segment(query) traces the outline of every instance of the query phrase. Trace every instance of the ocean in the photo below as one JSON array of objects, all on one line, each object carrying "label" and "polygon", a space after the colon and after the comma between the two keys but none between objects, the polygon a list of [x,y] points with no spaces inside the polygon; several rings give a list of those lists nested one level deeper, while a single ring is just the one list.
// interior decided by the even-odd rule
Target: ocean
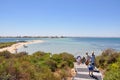
[{"label": "ocean", "polygon": [[21,41],[39,40],[43,40],[45,42],[41,43],[31,44],[26,45],[29,47],[26,48],[22,47],[18,49],[18,52],[26,51],[27,52],[30,54],[31,54],[37,51],[49,52],[53,54],[56,54],[54,53],[58,54],[63,52],[67,52],[74,55],[75,56],[82,55],[80,56],[85,56],[86,51],[87,52],[90,54],[91,54],[93,50],[95,53],[95,55],[99,55],[101,54],[103,50],[110,48],[117,50],[115,51],[120,51],[120,38],[96,38],[88,37],[90,38],[85,37],[87,38],[83,37],[72,37],[70,38],[0,38],[0,42],[9,42],[13,41],[13,42],[18,40]]}]

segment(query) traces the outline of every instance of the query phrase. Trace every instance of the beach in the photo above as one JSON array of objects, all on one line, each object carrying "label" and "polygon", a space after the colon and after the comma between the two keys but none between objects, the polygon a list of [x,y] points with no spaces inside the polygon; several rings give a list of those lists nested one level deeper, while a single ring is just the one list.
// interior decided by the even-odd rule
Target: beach
[{"label": "beach", "polygon": [[[3,42],[11,42],[20,41],[20,43],[19,44],[15,44],[13,45],[12,49],[9,50],[10,52],[15,53],[15,49],[18,49],[17,50],[17,52],[21,52],[25,51],[29,54],[33,54],[35,52],[40,51],[52,53],[52,54],[65,52],[73,54],[75,56],[82,55],[80,56],[85,56],[86,51],[87,52],[90,54],[91,54],[93,50],[94,51],[96,56],[101,54],[103,50],[110,48],[114,49],[118,51],[120,51],[120,38],[1,38],[0,41]],[[2,49],[0,49],[0,51],[6,50],[6,48]],[[44,40],[44,43],[41,44],[41,40],[43,42]],[[27,42],[21,42],[23,41],[29,41]],[[16,48],[15,45],[18,47]],[[26,44],[31,44],[29,45]],[[35,43],[37,44],[34,44]]]},{"label": "beach", "polygon": [[8,50],[6,51],[8,51],[12,53],[16,53],[17,49],[19,49],[19,48],[27,45],[30,44],[43,43],[45,41],[39,40],[34,40],[30,41],[24,42],[19,42],[15,44],[11,45],[13,46],[2,48],[1,47],[0,52]]}]

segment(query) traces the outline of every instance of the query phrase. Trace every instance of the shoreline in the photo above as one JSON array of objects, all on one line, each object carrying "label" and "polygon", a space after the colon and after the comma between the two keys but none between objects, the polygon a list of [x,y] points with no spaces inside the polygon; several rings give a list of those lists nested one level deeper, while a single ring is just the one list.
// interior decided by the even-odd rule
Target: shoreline
[{"label": "shoreline", "polygon": [[34,40],[30,41],[24,42],[19,42],[15,44],[11,45],[13,46],[2,48],[0,48],[0,52],[6,51],[6,50],[12,53],[16,53],[17,49],[23,47],[25,45],[32,44],[41,43],[45,42],[42,40]]}]

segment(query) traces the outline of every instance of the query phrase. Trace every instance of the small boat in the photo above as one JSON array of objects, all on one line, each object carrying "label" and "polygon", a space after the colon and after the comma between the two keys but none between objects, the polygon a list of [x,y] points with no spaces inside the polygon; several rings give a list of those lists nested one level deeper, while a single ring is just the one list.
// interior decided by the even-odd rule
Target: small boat
[{"label": "small boat", "polygon": [[29,46],[23,45],[24,48],[27,48]]}]

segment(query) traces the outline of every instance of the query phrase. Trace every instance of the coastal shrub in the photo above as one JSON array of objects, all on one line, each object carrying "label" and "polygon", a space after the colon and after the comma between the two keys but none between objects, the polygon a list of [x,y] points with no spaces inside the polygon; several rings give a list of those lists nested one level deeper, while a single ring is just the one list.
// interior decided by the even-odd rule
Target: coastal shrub
[{"label": "coastal shrub", "polygon": [[104,66],[105,59],[100,57],[97,57],[96,62],[96,66],[99,67],[103,68]]},{"label": "coastal shrub", "polygon": [[52,59],[57,62],[57,67],[60,68],[65,67],[63,66],[68,66],[72,68],[74,66],[73,63],[75,60],[74,56],[70,54],[66,53],[63,53],[59,54],[53,54]]},{"label": "coastal shrub", "polygon": [[48,68],[43,66],[40,66],[42,67],[38,67],[40,68],[36,71],[40,73],[38,76],[39,77],[35,80],[41,79],[39,80],[60,80],[60,79],[56,77],[53,73],[54,72],[50,72],[52,71]]},{"label": "coastal shrub", "polygon": [[53,59],[49,59],[45,61],[45,64],[50,68],[52,72],[55,72],[57,68],[57,64],[56,61],[52,60]]},{"label": "coastal shrub", "polygon": [[63,60],[62,59],[59,54],[53,54],[52,57],[52,59],[56,61],[58,63],[59,63]]},{"label": "coastal shrub", "polygon": [[16,42],[0,42],[0,48],[8,47],[14,44],[16,44]]},{"label": "coastal shrub", "polygon": [[67,66],[69,64],[65,61],[63,61],[56,66],[61,69]]},{"label": "coastal shrub", "polygon": [[0,52],[0,56],[2,56],[7,59],[13,57],[11,56],[12,54],[8,51],[2,51],[4,52]]},{"label": "coastal shrub", "polygon": [[[110,64],[105,74],[104,80],[119,80],[120,79],[120,65],[119,64],[120,64],[120,60],[117,61],[116,63],[113,63],[111,65]],[[120,59],[120,58],[119,58]]]},{"label": "coastal shrub", "polygon": [[74,66],[73,63],[75,60],[74,56],[70,54],[66,53],[61,53],[60,55],[63,61],[65,61],[69,64],[67,65],[70,66],[72,68]]},{"label": "coastal shrub", "polygon": [[118,53],[114,53],[112,54],[108,57],[107,64],[115,63],[116,62],[118,57],[119,57],[119,54]]},{"label": "coastal shrub", "polygon": [[74,61],[74,57],[71,55],[67,53],[55,54],[54,53],[51,57],[50,55],[52,54],[48,53],[40,52],[35,52],[34,54],[30,55],[26,54],[28,53],[22,52],[15,54],[11,54],[10,52],[6,51],[2,52],[0,52],[0,80],[39,80],[37,79],[42,80],[60,80],[69,76],[70,73],[67,72],[70,71],[71,68],[70,68]]},{"label": "coastal shrub", "polygon": [[105,56],[103,57],[108,56],[115,52],[115,50],[110,48],[108,49],[107,49],[102,52],[102,56]]},{"label": "coastal shrub", "polygon": [[40,57],[45,55],[45,53],[40,51],[33,53],[33,56],[36,57]]},{"label": "coastal shrub", "polygon": [[73,55],[68,53],[63,52],[65,53],[60,53],[60,55],[62,59],[62,60],[67,61],[71,60],[74,61],[75,61],[75,59]]},{"label": "coastal shrub", "polygon": [[102,55],[96,57],[96,63],[97,67],[106,68],[108,65],[116,62],[118,57],[119,57],[119,56],[118,52],[115,52],[115,50],[111,49],[112,50],[108,49],[104,51],[103,50]]},{"label": "coastal shrub", "polygon": [[96,63],[97,67],[101,68],[103,72],[103,69],[105,71],[104,74],[104,80],[119,80],[120,78],[120,64],[119,66],[120,62],[120,52],[117,52],[112,49],[113,50],[108,49],[108,50],[103,51],[102,55],[96,57]]},{"label": "coastal shrub", "polygon": [[28,53],[26,52],[20,52],[16,54],[15,53],[15,57],[22,57],[28,55]]}]

